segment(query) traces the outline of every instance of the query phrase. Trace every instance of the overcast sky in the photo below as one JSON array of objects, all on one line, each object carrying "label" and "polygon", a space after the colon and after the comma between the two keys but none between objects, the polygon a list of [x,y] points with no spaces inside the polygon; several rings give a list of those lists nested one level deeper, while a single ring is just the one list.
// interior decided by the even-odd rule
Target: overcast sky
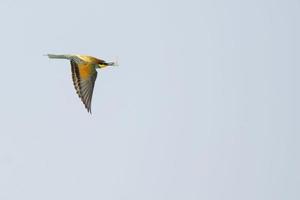
[{"label": "overcast sky", "polygon": [[[85,1],[64,1],[60,0],[42,1],[0,0],[1,101],[0,99],[0,200],[83,200],[201,200],[300,200],[300,148],[299,103],[300,3],[296,0],[253,0],[249,1],[229,0],[200,0],[170,1],[164,0],[142,1],[135,0]],[[99,71],[94,92],[92,106],[93,115],[88,114],[74,90],[69,62],[65,60],[50,60],[42,55],[47,53],[82,54],[92,55],[109,61],[119,57],[120,67],[108,68]]]}]

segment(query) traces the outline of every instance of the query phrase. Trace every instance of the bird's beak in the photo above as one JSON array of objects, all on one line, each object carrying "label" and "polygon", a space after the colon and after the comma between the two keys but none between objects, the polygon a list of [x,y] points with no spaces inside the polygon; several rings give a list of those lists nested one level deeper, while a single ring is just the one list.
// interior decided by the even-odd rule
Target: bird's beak
[{"label": "bird's beak", "polygon": [[105,64],[107,64],[107,66],[118,66],[118,63],[114,62],[109,62]]},{"label": "bird's beak", "polygon": [[108,66],[118,66],[118,63],[114,62],[104,62],[106,63],[99,64],[100,69],[101,68],[104,68]]},{"label": "bird's beak", "polygon": [[107,65],[110,66],[119,66],[118,59],[117,57],[115,60],[116,61],[111,62],[107,62]]}]

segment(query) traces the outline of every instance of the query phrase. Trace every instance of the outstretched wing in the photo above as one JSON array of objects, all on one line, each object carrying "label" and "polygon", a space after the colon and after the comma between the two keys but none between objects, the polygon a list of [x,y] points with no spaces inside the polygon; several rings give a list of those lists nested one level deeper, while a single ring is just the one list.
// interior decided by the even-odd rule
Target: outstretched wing
[{"label": "outstretched wing", "polygon": [[71,67],[73,83],[76,91],[78,95],[81,99],[87,110],[87,111],[91,113],[91,104],[94,87],[97,76],[97,72],[95,68],[92,64],[82,63],[83,64],[78,64],[73,60],[71,60]]}]

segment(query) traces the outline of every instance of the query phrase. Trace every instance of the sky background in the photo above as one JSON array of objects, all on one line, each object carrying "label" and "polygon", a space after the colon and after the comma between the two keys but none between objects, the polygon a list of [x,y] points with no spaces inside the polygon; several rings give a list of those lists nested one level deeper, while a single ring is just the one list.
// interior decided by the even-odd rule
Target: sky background
[{"label": "sky background", "polygon": [[[230,0],[140,1],[134,0],[120,1],[64,1],[60,0],[42,1],[0,0],[1,99],[0,105],[0,200],[80,200],[84,199],[95,200],[201,200],[299,200],[300,171],[299,81],[300,49],[300,3],[296,0],[254,0],[248,1]],[[92,104],[93,115],[88,114],[73,88],[70,65],[67,60],[51,60],[42,55],[48,53],[85,54],[109,60],[119,57],[120,67],[103,69],[98,74]]]}]

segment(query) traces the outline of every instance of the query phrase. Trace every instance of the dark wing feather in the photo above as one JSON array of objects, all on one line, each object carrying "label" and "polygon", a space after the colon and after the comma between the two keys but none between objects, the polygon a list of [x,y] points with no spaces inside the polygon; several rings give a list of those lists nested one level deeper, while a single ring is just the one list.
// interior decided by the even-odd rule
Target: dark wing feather
[{"label": "dark wing feather", "polygon": [[81,99],[85,106],[89,113],[90,112],[91,114],[91,104],[93,92],[95,83],[97,76],[97,72],[94,68],[94,72],[91,75],[89,79],[85,80],[81,80],[80,84],[81,86]]},{"label": "dark wing feather", "polygon": [[71,60],[71,63],[72,77],[75,89],[78,95],[84,104],[87,111],[91,113],[91,104],[94,87],[97,76],[97,72],[95,68],[91,68],[91,72],[88,78],[83,79],[82,77],[81,79],[79,67],[77,63],[75,61]]},{"label": "dark wing feather", "polygon": [[79,69],[77,63],[75,61],[71,60],[71,64],[72,78],[75,89],[79,97],[81,98],[80,80]]}]

